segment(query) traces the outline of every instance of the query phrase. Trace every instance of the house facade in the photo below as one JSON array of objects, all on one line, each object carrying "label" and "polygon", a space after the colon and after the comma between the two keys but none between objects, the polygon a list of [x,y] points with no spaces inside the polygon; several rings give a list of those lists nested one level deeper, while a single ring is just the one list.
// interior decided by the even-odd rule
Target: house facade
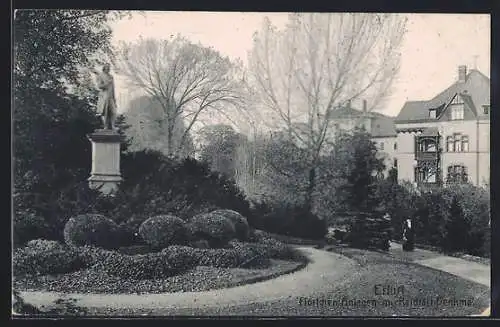
[{"label": "house facade", "polygon": [[332,135],[341,131],[351,131],[356,127],[363,127],[367,132],[371,134],[371,139],[377,147],[379,156],[384,159],[385,167],[384,174],[386,178],[390,169],[397,166],[396,154],[397,148],[397,135],[393,117],[388,116],[372,111],[368,112],[366,102],[364,100],[361,110],[354,109],[349,102],[345,107],[336,109],[331,112],[331,127],[328,134]]},{"label": "house facade", "polygon": [[440,184],[459,181],[468,181],[476,185],[484,185],[489,183],[490,167],[490,82],[489,78],[477,70],[467,71],[467,66],[459,66],[457,81],[428,101],[407,101],[395,119],[397,150],[395,154],[398,171],[398,181],[406,180],[418,185],[425,184]]}]

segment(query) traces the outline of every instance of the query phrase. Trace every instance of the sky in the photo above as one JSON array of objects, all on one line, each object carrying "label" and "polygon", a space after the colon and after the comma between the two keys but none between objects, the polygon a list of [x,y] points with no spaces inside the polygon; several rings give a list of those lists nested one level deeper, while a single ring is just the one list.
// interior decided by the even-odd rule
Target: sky
[{"label": "sky", "polygon": [[[458,65],[465,65],[469,68],[476,68],[490,78],[490,16],[483,14],[408,14],[407,32],[402,47],[401,68],[393,86],[392,95],[385,101],[384,106],[375,110],[388,115],[396,116],[406,101],[429,99],[456,81]],[[171,35],[180,34],[195,42],[199,42],[207,46],[212,46],[223,54],[233,58],[239,58],[245,63],[252,44],[252,34],[260,28],[265,15],[280,29],[287,23],[287,13],[190,12],[144,12],[140,14],[134,13],[131,19],[123,19],[112,24],[113,36],[113,44],[117,45],[120,41],[133,42],[140,37],[151,38],[167,38]],[[118,105],[122,109],[136,93],[128,88],[123,78],[116,76],[116,89]]]}]

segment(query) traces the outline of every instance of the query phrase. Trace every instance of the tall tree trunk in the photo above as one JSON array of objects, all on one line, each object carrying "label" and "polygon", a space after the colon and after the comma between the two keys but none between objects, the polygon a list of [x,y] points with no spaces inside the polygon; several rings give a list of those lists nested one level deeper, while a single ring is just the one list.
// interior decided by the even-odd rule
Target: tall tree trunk
[{"label": "tall tree trunk", "polygon": [[167,117],[167,152],[168,156],[171,156],[173,153],[173,130],[175,127],[175,120],[173,123],[170,117]]}]

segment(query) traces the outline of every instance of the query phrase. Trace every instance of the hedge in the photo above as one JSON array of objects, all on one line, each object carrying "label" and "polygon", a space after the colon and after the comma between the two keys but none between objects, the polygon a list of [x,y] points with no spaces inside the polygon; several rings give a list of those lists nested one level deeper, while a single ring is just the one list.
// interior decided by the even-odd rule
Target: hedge
[{"label": "hedge", "polygon": [[144,221],[139,228],[139,233],[143,240],[152,247],[160,249],[173,244],[185,244],[188,240],[188,231],[183,220],[177,217],[170,215],[160,215],[158,216],[152,217]]},{"label": "hedge", "polygon": [[236,231],[233,223],[222,215],[214,213],[207,213],[194,216],[189,221],[188,227],[191,235],[195,240],[200,240],[202,239],[208,241],[211,247],[223,247],[228,244],[228,242],[236,237]]},{"label": "hedge", "polygon": [[244,241],[248,240],[249,234],[249,225],[247,219],[239,213],[233,210],[225,209],[220,209],[211,212],[211,214],[220,215],[231,221],[235,227],[235,231],[237,239]]},{"label": "hedge", "polygon": [[[39,275],[67,273],[82,269],[85,265],[78,252],[71,248],[62,245],[58,245],[51,243],[47,243],[46,246],[39,249],[33,247],[33,246],[15,249],[13,255],[13,273],[15,276],[34,275]],[[38,241],[39,244],[43,242]]]},{"label": "hedge", "polygon": [[78,246],[91,245],[108,249],[113,249],[118,247],[120,242],[120,234],[118,225],[110,219],[100,214],[83,214],[75,217],[71,217],[67,222],[64,228],[64,238],[67,244],[73,246]]}]

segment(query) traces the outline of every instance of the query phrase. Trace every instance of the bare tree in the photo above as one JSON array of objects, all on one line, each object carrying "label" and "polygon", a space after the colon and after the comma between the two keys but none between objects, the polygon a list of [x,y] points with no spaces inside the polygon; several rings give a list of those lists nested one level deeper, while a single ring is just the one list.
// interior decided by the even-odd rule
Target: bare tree
[{"label": "bare tree", "polygon": [[316,181],[316,170],[322,150],[325,145],[331,120],[329,113],[336,108],[355,99],[363,98],[369,100],[368,111],[375,107],[388,93],[399,67],[399,50],[404,34],[406,22],[405,18],[395,14],[331,13],[299,13],[290,15],[288,25],[281,31],[277,30],[266,17],[262,29],[254,35],[254,44],[249,56],[250,77],[258,92],[260,101],[275,119],[267,119],[277,127],[285,129],[289,136],[307,149],[307,162],[309,170],[306,204],[310,206]]},{"label": "bare tree", "polygon": [[[223,57],[215,50],[198,44],[194,44],[179,35],[168,40],[140,39],[137,43],[127,44],[121,44],[117,56],[117,70],[126,77],[131,86],[139,88],[149,95],[161,105],[165,117],[167,136],[167,147],[169,154],[175,154],[180,150],[193,127],[202,115],[216,112],[223,113],[227,111],[229,107],[238,107],[243,101],[242,71],[237,63],[231,62],[227,57]],[[179,119],[183,121],[186,127],[178,147],[174,147],[171,136]]]}]

